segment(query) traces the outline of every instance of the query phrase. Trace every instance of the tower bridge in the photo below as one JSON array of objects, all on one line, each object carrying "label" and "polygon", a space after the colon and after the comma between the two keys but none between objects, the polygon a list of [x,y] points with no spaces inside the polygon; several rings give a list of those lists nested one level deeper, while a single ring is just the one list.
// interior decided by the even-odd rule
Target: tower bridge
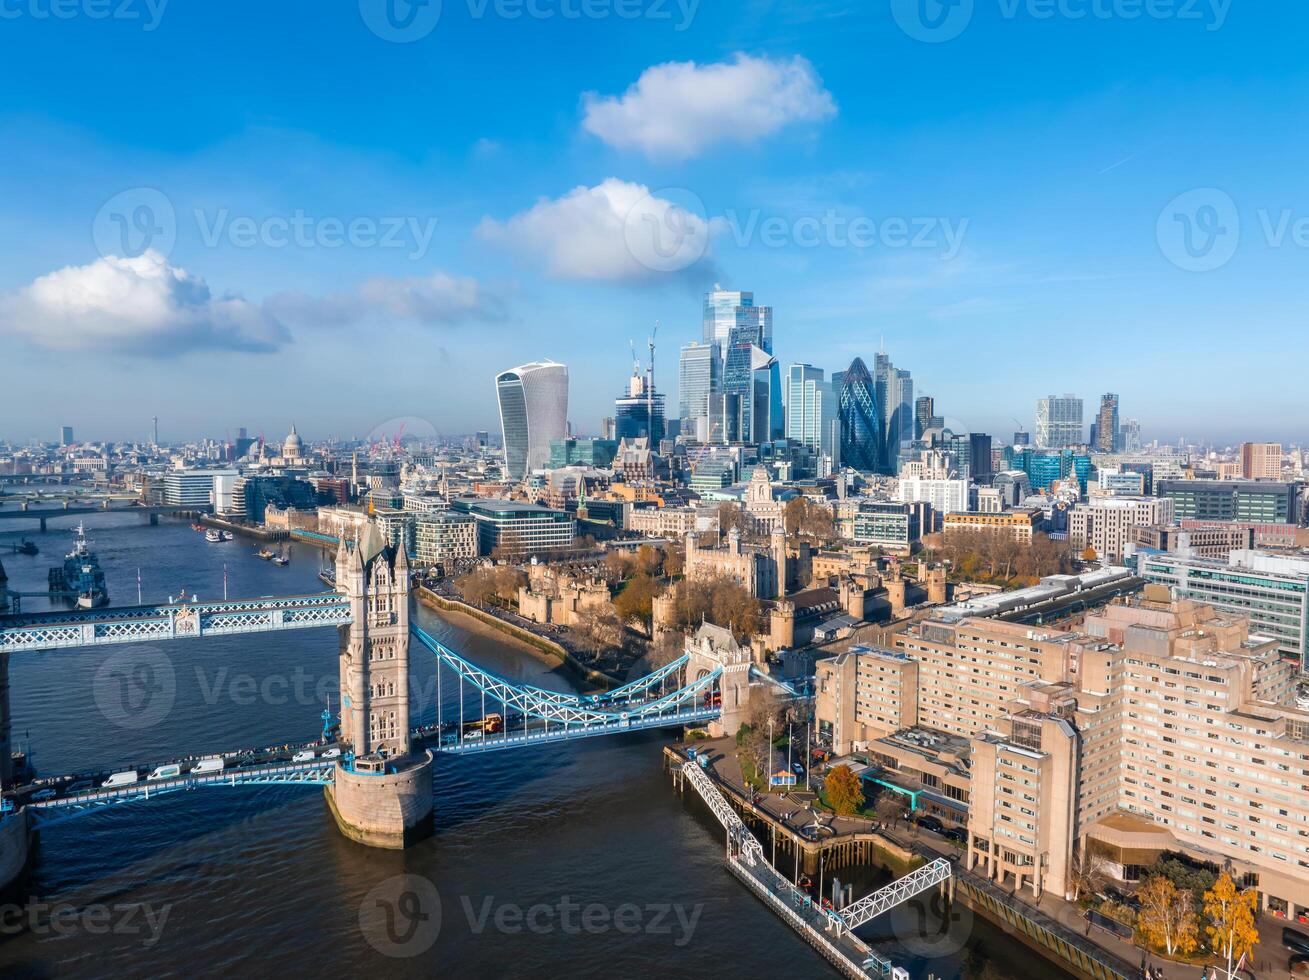
[{"label": "tower bridge", "polygon": [[[372,522],[352,541],[338,543],[335,591],[306,595],[0,616],[0,884],[12,879],[26,863],[28,831],[93,813],[137,806],[185,792],[241,787],[308,786],[321,788],[342,834],[369,847],[403,848],[432,832],[434,821],[433,762],[438,755],[473,755],[653,729],[705,725],[717,734],[735,731],[746,718],[754,691],[770,684],[795,697],[796,690],[758,671],[727,629],[703,625],[682,656],[622,686],[589,695],[554,691],[510,680],[472,662],[410,621],[410,569],[403,549],[390,548]],[[325,710],[323,735],[315,742],[256,751],[246,750],[136,766],[122,771],[50,777],[15,786],[11,757],[8,665],[11,654],[138,642],[210,637],[328,626],[338,628],[341,707],[337,725]],[[687,765],[688,777],[728,830],[728,867],[745,883],[850,976],[884,975],[888,966],[850,933],[852,929],[949,876],[944,863],[914,874],[839,912],[808,905],[764,859],[762,848],[695,765]],[[419,727],[410,726],[410,652],[433,657],[436,664],[436,721]]]}]

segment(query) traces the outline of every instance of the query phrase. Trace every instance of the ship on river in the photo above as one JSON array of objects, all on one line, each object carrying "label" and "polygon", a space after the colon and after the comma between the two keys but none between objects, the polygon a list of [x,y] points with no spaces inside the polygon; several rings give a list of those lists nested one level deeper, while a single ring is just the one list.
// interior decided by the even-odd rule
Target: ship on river
[{"label": "ship on river", "polygon": [[83,525],[79,523],[73,549],[65,558],[63,565],[49,569],[49,591],[65,593],[74,600],[78,608],[89,609],[108,604],[108,595],[104,572],[99,566],[97,556],[88,548]]}]

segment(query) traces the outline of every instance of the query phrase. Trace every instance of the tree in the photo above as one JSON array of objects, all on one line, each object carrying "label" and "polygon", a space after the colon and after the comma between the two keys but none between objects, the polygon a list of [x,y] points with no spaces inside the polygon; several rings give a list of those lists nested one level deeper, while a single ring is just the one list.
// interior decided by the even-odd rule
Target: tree
[{"label": "tree", "polygon": [[662,559],[659,551],[649,544],[639,546],[634,558],[634,565],[637,573],[654,577],[658,575],[662,564]]},{"label": "tree", "polygon": [[864,796],[859,778],[848,765],[838,765],[828,772],[824,783],[827,800],[838,815],[848,816],[857,812],[864,805]]},{"label": "tree", "polygon": [[519,588],[527,584],[528,580],[525,572],[519,567],[508,565],[500,565],[493,570],[494,594],[505,604],[516,602]]},{"label": "tree", "polygon": [[1180,890],[1166,877],[1156,876],[1147,879],[1137,893],[1141,906],[1137,920],[1137,931],[1147,946],[1164,951],[1168,956],[1190,954],[1198,944],[1198,926],[1193,895],[1188,890]]},{"label": "tree", "polygon": [[643,572],[636,575],[628,581],[614,599],[614,608],[623,621],[640,620],[648,626],[652,619],[652,601],[659,590],[657,584],[651,576]]},{"label": "tree", "polygon": [[685,549],[683,545],[671,544],[665,550],[663,565],[664,574],[670,578],[678,577],[683,573],[685,566]]},{"label": "tree", "polygon": [[1225,871],[1204,895],[1203,911],[1207,920],[1206,933],[1215,952],[1226,960],[1228,976],[1232,975],[1234,966],[1251,953],[1260,940],[1254,920],[1257,898],[1253,889],[1238,890],[1230,875]]},{"label": "tree", "polygon": [[579,611],[574,628],[574,640],[585,650],[597,655],[605,650],[622,646],[624,630],[622,621],[612,607],[601,605],[588,607]]},{"label": "tree", "polygon": [[484,566],[478,566],[458,578],[455,582],[455,588],[466,601],[474,605],[481,605],[487,603],[496,592],[495,574],[491,568]]},{"label": "tree", "polygon": [[1073,901],[1079,901],[1100,892],[1106,885],[1108,878],[1107,862],[1103,855],[1090,850],[1088,845],[1081,850],[1074,852],[1070,872],[1070,891]]},{"label": "tree", "polygon": [[903,813],[903,804],[894,792],[887,789],[878,793],[874,804],[874,808],[879,824],[887,824],[894,827]]}]

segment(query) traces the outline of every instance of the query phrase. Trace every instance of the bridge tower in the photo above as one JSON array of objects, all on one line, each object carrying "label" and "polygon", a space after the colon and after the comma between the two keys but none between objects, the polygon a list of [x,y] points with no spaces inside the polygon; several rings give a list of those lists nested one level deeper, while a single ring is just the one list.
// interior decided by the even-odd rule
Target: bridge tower
[{"label": "bridge tower", "polygon": [[409,602],[410,570],[404,547],[389,548],[374,521],[361,527],[356,544],[341,541],[336,560],[336,587],[350,600],[352,624],[340,628],[341,746],[348,752],[337,765],[333,783],[326,795],[341,831],[352,840],[374,847],[403,848],[432,832],[432,753],[412,754],[409,732]]},{"label": "bridge tower", "polygon": [[741,647],[730,630],[708,623],[703,623],[688,641],[686,652],[688,656],[685,681],[688,685],[720,668],[721,714],[719,720],[710,723],[709,730],[712,736],[735,735],[741,724],[749,721],[749,711],[751,654],[749,648]]}]

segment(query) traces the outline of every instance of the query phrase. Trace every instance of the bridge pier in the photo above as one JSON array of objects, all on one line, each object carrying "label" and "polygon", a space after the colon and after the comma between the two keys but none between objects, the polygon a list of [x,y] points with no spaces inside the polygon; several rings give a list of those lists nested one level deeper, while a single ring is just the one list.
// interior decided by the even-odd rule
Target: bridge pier
[{"label": "bridge pier", "polygon": [[341,727],[338,742],[349,750],[337,765],[333,783],[326,791],[328,804],[343,835],[366,846],[402,849],[431,834],[433,821],[432,753],[413,754],[409,731],[409,567],[405,549],[387,547],[376,525],[370,522],[361,531],[356,545],[341,541],[336,558],[336,583],[350,602],[352,624],[341,627],[340,661]]},{"label": "bridge pier", "polygon": [[690,684],[721,668],[719,687],[721,701],[720,718],[709,723],[708,730],[713,737],[734,736],[742,724],[749,721],[751,651],[741,647],[730,630],[704,622],[689,641],[686,650],[688,657],[684,682]]},{"label": "bridge pier", "polygon": [[40,527],[40,531],[44,534],[47,530],[47,522],[45,517],[41,517],[39,520]]},{"label": "bridge pier", "polygon": [[158,513],[151,513],[149,516],[149,522],[150,526],[158,526]]},{"label": "bridge pier", "polygon": [[28,866],[32,836],[32,832],[27,811],[24,809],[17,812],[0,815],[0,893],[21,879]]}]

